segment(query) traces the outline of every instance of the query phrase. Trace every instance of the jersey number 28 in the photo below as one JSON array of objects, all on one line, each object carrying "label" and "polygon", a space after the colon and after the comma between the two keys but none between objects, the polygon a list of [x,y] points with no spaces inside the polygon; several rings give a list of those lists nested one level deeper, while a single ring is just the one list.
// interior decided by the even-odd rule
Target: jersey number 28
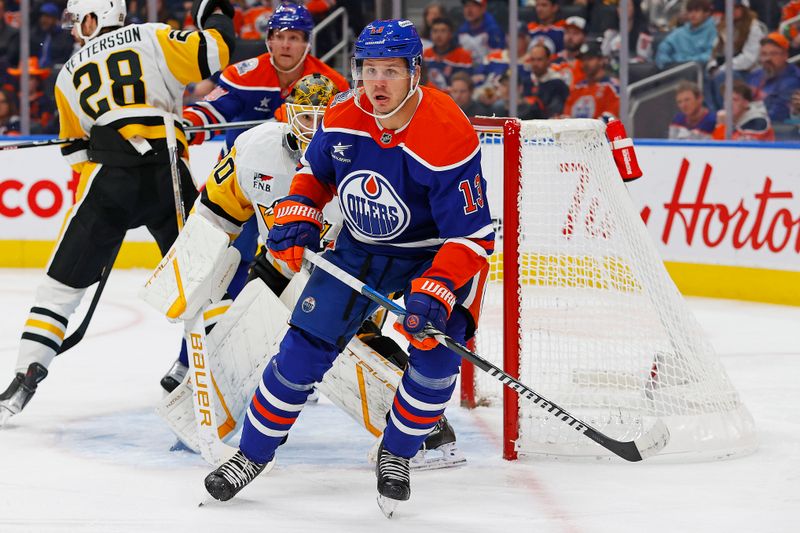
[{"label": "jersey number 28", "polygon": [[[110,54],[106,61],[106,70],[111,81],[111,92],[113,100],[118,106],[122,106],[145,103],[145,85],[142,79],[142,71],[141,64],[138,54],[132,50],[124,50]],[[73,85],[79,92],[79,99],[81,110],[93,119],[97,119],[101,115],[111,109],[107,98],[103,97],[94,102],[90,101],[100,90],[103,82],[100,67],[95,61],[82,66],[73,73]],[[88,78],[88,85],[82,88],[84,78]]]}]

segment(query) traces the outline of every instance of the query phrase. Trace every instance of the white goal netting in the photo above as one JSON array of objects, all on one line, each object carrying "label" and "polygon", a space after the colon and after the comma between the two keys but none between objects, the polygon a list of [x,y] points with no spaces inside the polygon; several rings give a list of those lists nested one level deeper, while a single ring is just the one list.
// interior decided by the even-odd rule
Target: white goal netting
[{"label": "white goal netting", "polygon": [[[658,418],[667,422],[672,438],[660,455],[700,459],[729,457],[750,452],[757,446],[753,421],[730,382],[719,359],[667,273],[646,228],[631,203],[612,158],[601,121],[586,120],[523,121],[520,136],[520,190],[516,202],[519,219],[519,242],[504,242],[500,231],[477,338],[477,352],[502,367],[502,322],[519,320],[519,380],[615,439],[630,440],[640,435]],[[506,408],[506,419],[519,421],[519,436],[514,447],[520,455],[542,454],[560,457],[600,457],[610,453],[557,420],[552,420],[538,407],[522,400],[516,413]],[[483,166],[493,217],[505,231],[510,223],[502,218],[503,178],[503,133],[496,131],[481,133]],[[519,260],[517,301],[502,301],[502,279],[513,280],[515,274],[502,271],[503,256],[515,251]],[[503,386],[477,370],[475,378],[475,396],[477,404],[497,402]]]}]

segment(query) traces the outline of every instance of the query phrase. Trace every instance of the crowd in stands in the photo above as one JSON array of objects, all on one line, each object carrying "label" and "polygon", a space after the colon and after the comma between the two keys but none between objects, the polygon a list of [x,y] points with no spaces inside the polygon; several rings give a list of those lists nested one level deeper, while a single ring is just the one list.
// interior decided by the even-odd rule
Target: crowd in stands
[{"label": "crowd in stands", "polygon": [[[518,59],[518,116],[522,118],[599,118],[619,115],[620,19],[622,15],[618,0],[520,0],[520,25],[515,35],[507,35],[508,2],[503,0],[450,0],[426,4],[419,29],[425,48],[423,59],[423,83],[449,93],[467,115],[508,115],[511,86],[509,46],[515,46]],[[670,139],[724,139],[724,66],[725,32],[722,0],[631,0],[628,4],[629,79],[632,83],[678,65],[693,61],[702,67],[702,86],[691,82],[680,83],[674,95],[678,112],[669,128]],[[800,0],[734,0],[732,138],[750,140],[800,139],[800,69],[787,61],[800,50]],[[50,0],[32,5],[29,73],[31,77],[30,103],[33,133],[57,133],[57,119],[51,95],[55,74],[76,48],[71,35],[59,25],[65,0]],[[0,134],[19,132],[19,7],[16,0],[0,0]],[[271,1],[238,0],[234,24],[242,43],[235,60],[262,54]],[[363,24],[364,0],[310,0],[305,3],[318,22],[339,5],[348,9],[351,27],[356,35]],[[157,0],[158,20],[179,29],[191,27],[188,0]],[[128,22],[146,22],[146,0],[128,0]],[[187,101],[203,97],[215,88],[212,80],[188,88]],[[318,35],[318,51],[331,47],[342,36],[331,33]]]}]

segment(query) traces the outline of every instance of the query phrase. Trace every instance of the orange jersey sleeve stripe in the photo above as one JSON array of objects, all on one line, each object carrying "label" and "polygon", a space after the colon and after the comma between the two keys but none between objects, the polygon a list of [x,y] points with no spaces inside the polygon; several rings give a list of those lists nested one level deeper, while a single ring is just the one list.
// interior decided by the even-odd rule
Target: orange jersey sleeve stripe
[{"label": "orange jersey sleeve stripe", "polygon": [[473,247],[460,242],[448,241],[441,247],[434,258],[432,265],[423,275],[424,277],[443,278],[452,281],[454,285],[453,290],[461,287],[471,279],[487,265],[487,257],[494,249],[485,247],[492,241],[481,241],[474,239],[464,239],[481,249],[484,253],[477,253]]},{"label": "orange jersey sleeve stripe", "polygon": [[330,202],[334,195],[334,191],[331,186],[328,186],[322,183],[311,174],[307,173],[299,173],[295,175],[290,187],[289,195],[300,195],[308,198],[320,209]]}]

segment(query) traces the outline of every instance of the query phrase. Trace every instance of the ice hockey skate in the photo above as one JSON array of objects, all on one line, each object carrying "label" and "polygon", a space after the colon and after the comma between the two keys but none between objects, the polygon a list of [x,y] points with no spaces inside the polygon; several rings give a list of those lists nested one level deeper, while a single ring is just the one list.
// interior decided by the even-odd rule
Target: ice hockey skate
[{"label": "ice hockey skate", "polygon": [[[440,469],[464,466],[468,460],[458,448],[454,429],[443,415],[428,435],[419,451],[410,461],[411,470],[419,471]],[[368,460],[372,463],[376,462],[381,441],[377,440],[368,453]]]},{"label": "ice hockey skate", "polygon": [[387,518],[391,518],[400,502],[409,500],[411,493],[409,459],[397,456],[384,449],[382,443],[378,450],[378,455],[376,465],[376,471],[378,495],[377,500],[379,507]]},{"label": "ice hockey skate", "polygon": [[237,451],[234,456],[205,477],[205,488],[214,499],[221,501],[228,501],[260,474],[271,470],[275,462],[274,458],[267,463],[258,463],[248,460],[241,451]]},{"label": "ice hockey skate", "polygon": [[17,373],[9,386],[0,396],[0,426],[1,428],[10,417],[19,413],[27,404],[35,392],[39,383],[47,376],[48,372],[44,366],[38,363],[31,363],[25,374]]},{"label": "ice hockey skate", "polygon": [[178,387],[188,372],[188,367],[181,362],[180,359],[176,359],[171,367],[165,375],[161,378],[160,383],[161,387],[168,393],[170,393]]}]

